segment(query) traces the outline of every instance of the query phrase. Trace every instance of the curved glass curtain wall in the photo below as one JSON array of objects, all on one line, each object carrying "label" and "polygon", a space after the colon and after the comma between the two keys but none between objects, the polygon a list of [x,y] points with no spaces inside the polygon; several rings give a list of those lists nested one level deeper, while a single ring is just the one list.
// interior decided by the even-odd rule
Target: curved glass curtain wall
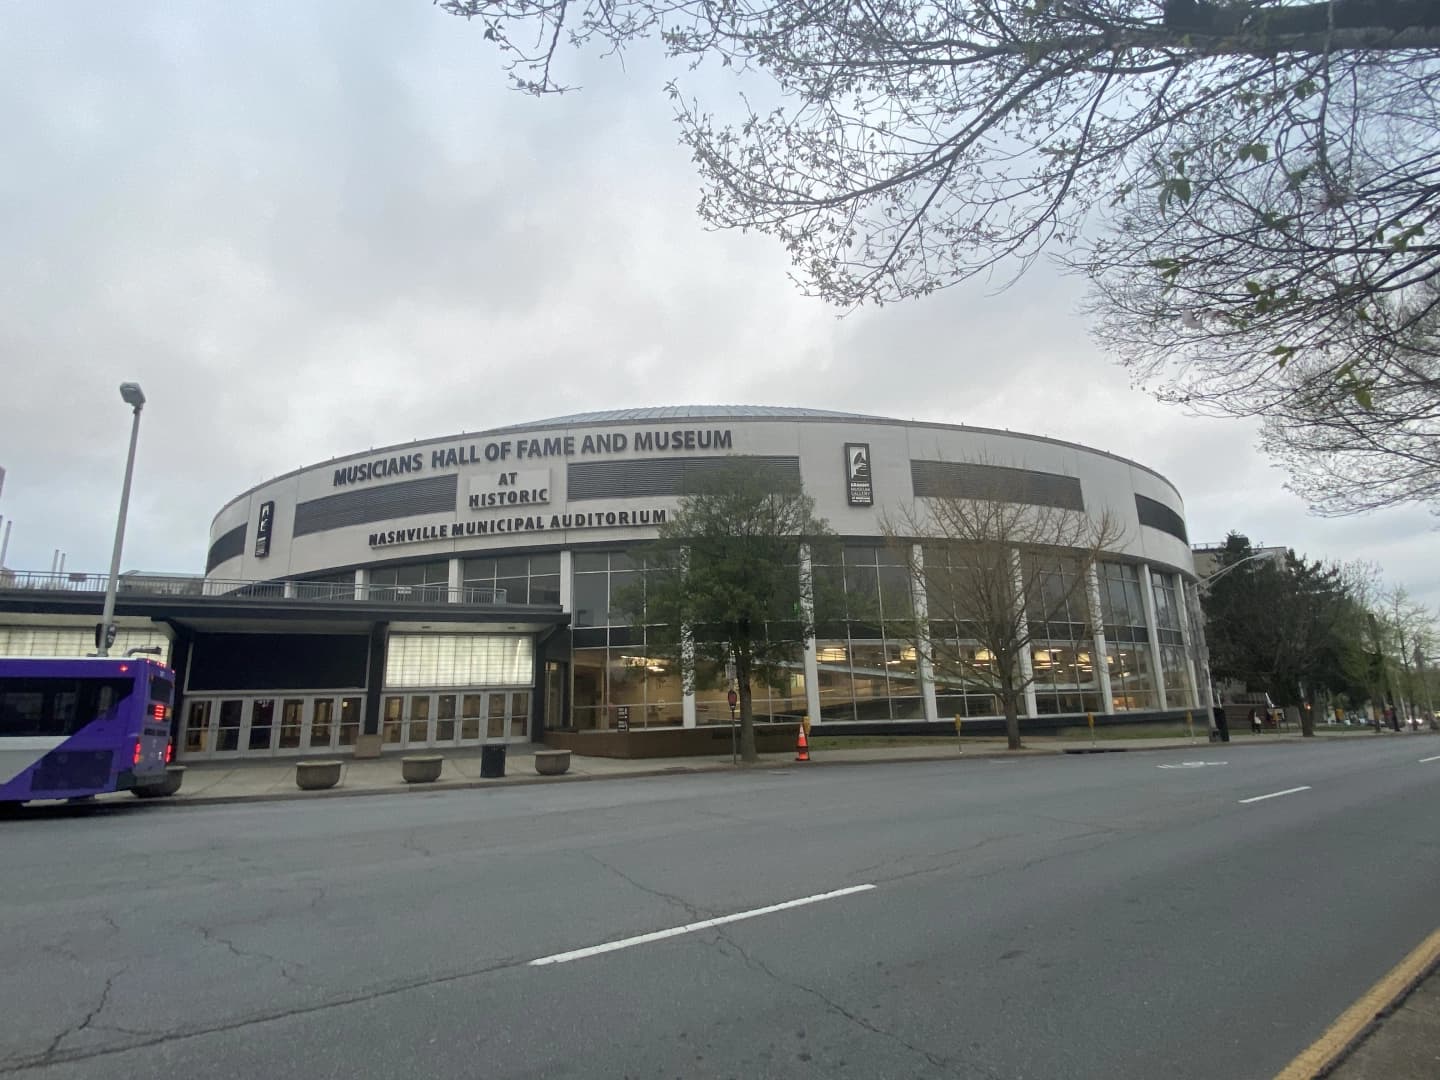
[{"label": "curved glass curtain wall", "polygon": [[[1096,572],[1110,691],[1109,710],[1103,695],[1087,587],[1075,582],[1076,566],[1061,555],[1021,559],[1024,573],[1045,579],[1033,593],[1029,611],[1035,716],[1157,710],[1163,684],[1168,708],[1193,708],[1195,697],[1188,662],[1178,574],[1150,571],[1156,626],[1147,625],[1143,568],[1133,563],[1100,562]],[[834,542],[812,551],[817,609],[815,649],[820,720],[827,722],[915,721],[924,719],[923,691],[913,633],[915,615],[913,586],[901,552],[880,542]],[[619,707],[628,706],[631,729],[683,725],[683,686],[673,662],[647,649],[647,627],[631,625],[615,605],[618,594],[647,573],[643,545],[573,553],[571,726],[580,731],[613,729]],[[461,559],[461,580],[466,587],[504,589],[509,603],[554,604],[560,600],[560,554],[548,553],[471,556]],[[1000,701],[982,678],[950,674],[934,679],[939,717],[998,717]],[[793,720],[807,712],[805,671],[799,663],[782,690],[752,686],[756,717]],[[370,571],[370,583],[383,589],[443,587],[449,576],[446,560],[429,560]],[[730,722],[724,689],[696,688],[696,722],[702,725]],[[983,647],[962,637],[963,625],[931,621],[930,634],[954,642],[982,672],[987,661]],[[922,550],[927,567],[947,558],[943,547]],[[353,574],[334,575],[337,586],[353,582]]]}]

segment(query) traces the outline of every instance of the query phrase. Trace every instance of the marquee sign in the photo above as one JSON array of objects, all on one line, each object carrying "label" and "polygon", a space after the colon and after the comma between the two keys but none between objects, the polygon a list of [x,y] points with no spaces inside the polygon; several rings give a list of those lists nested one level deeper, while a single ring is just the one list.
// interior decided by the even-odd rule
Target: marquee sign
[{"label": "marquee sign", "polygon": [[275,506],[274,500],[263,502],[260,507],[256,533],[254,553],[255,558],[267,558],[270,552]]},{"label": "marquee sign", "polygon": [[845,463],[847,487],[847,501],[849,506],[873,506],[873,488],[871,468],[870,443],[845,443]]}]

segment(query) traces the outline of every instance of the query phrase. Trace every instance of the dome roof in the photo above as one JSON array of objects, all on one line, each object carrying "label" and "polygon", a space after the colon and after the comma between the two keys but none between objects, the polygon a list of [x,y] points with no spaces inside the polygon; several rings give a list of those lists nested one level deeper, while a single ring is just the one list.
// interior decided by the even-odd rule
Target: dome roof
[{"label": "dome roof", "polygon": [[496,428],[489,431],[500,432],[535,428],[600,423],[669,420],[735,418],[829,419],[870,421],[890,419],[871,415],[793,407],[746,405],[680,405],[585,412]]}]

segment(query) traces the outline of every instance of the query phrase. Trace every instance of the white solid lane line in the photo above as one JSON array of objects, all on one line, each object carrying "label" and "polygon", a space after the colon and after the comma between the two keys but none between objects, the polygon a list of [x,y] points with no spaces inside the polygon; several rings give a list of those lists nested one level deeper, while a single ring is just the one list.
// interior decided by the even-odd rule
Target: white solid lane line
[{"label": "white solid lane line", "polygon": [[1419,763],[1426,763],[1435,761],[1440,760],[1440,754],[1435,756],[1419,759]]},{"label": "white solid lane line", "polygon": [[555,954],[530,961],[529,966],[542,966],[567,962],[702,930],[708,928],[753,918],[780,911],[820,902],[875,889],[875,884],[864,884],[797,899],[773,905],[705,920],[668,929],[562,953]]},{"label": "white solid lane line", "polygon": [[1244,804],[1253,803],[1300,792],[1310,790],[1310,786],[1307,785],[1254,797],[1246,799],[1239,800],[1239,803]]}]

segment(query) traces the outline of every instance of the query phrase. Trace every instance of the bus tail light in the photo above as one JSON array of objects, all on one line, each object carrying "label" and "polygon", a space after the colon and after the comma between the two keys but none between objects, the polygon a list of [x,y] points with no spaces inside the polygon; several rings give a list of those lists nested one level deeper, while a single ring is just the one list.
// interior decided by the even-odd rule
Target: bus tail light
[{"label": "bus tail light", "polygon": [[161,702],[155,702],[152,707],[152,714],[155,720],[163,722],[166,718],[167,708],[165,704]]},{"label": "bus tail light", "polygon": [[174,748],[172,743],[167,743],[165,753],[165,762],[167,765],[171,763],[173,758],[173,752]]},{"label": "bus tail light", "polygon": [[134,746],[133,759],[132,764],[137,765],[140,763],[142,755],[142,745],[141,741],[137,739]]}]

